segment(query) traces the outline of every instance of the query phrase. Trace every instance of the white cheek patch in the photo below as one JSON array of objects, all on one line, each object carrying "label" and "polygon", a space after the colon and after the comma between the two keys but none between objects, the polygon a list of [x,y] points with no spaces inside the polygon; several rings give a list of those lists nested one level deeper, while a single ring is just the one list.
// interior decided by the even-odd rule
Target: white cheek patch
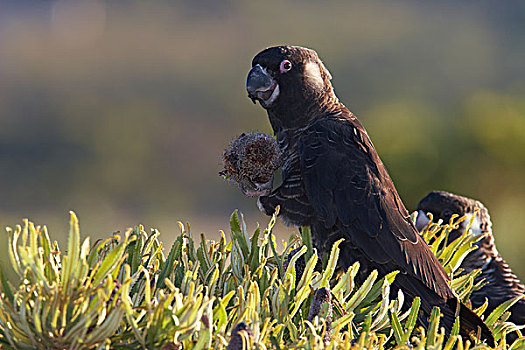
[{"label": "white cheek patch", "polygon": [[305,66],[304,71],[304,75],[305,79],[310,86],[317,90],[320,90],[324,88],[324,81],[322,77],[321,72],[319,65],[315,62],[308,62]]},{"label": "white cheek patch", "polygon": [[322,61],[319,61],[320,67],[327,73],[329,81],[330,80],[332,80],[332,77],[330,73],[324,65]]},{"label": "white cheek patch", "polygon": [[[472,222],[472,224],[470,227],[470,229],[473,235],[475,235],[475,236],[483,234],[481,227],[481,222],[479,219],[479,215],[476,215]],[[466,214],[466,220],[464,221],[465,225],[469,225],[467,224],[471,221],[474,214]]]}]

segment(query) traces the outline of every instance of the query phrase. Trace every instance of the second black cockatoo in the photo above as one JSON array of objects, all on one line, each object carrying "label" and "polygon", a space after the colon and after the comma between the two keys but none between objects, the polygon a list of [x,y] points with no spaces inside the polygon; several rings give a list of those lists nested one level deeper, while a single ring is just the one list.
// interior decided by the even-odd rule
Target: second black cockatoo
[{"label": "second black cockatoo", "polygon": [[345,268],[358,260],[361,265],[359,279],[364,279],[375,268],[382,276],[397,269],[399,273],[392,287],[403,291],[409,306],[416,296],[422,297],[418,324],[426,326],[433,306],[439,306],[443,315],[443,325],[449,333],[456,317],[460,317],[461,333],[465,336],[480,331],[482,337],[491,345],[495,342],[490,331],[480,318],[458,300],[449,285],[449,278],[437,259],[419,235],[366,131],[357,118],[339,100],[333,90],[330,74],[314,50],[295,46],[278,46],[265,49],[254,57],[246,86],[250,98],[265,108],[283,155],[282,184],[267,195],[259,197],[258,206],[270,216],[279,204],[281,217],[287,223],[299,226],[310,226],[315,247],[323,253],[328,252],[334,242],[341,238],[345,239],[340,248],[340,267]]},{"label": "second black cockatoo", "polygon": [[[525,325],[525,286],[513,272],[497,250],[492,230],[492,223],[487,209],[480,201],[443,191],[433,191],[423,198],[418,205],[418,219],[416,224],[420,230],[425,226],[429,220],[425,214],[431,213],[436,221],[441,218],[447,224],[454,213],[460,216],[466,215],[467,219],[462,222],[457,229],[451,231],[448,238],[450,242],[461,236],[464,232],[468,223],[472,220],[471,230],[474,235],[486,234],[477,244],[478,248],[468,254],[461,264],[466,273],[476,269],[481,269],[481,274],[475,281],[476,283],[483,279],[487,284],[480,289],[473,292],[470,299],[474,308],[480,307],[488,300],[488,306],[485,313],[487,316],[502,303],[510,299],[521,296],[523,298],[512,306],[509,320],[518,325]],[[471,218],[477,211],[476,218]]]}]

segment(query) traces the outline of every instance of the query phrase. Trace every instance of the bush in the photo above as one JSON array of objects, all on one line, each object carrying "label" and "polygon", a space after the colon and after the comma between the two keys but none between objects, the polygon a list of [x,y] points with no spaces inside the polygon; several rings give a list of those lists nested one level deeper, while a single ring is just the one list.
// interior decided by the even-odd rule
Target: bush
[{"label": "bush", "polygon": [[[266,230],[257,229],[250,238],[241,214],[234,212],[231,217],[231,239],[227,240],[223,231],[219,242],[193,237],[188,227],[180,223],[181,232],[166,256],[157,229],[148,233],[140,226],[91,245],[88,237],[81,244],[78,220],[72,212],[67,253],[62,253],[57,242],[51,241],[46,227],[36,226],[27,220],[13,230],[8,228],[10,262],[19,279],[11,283],[0,273],[0,349],[238,349],[254,347],[258,349],[280,348],[331,349],[382,349],[389,348],[448,349],[489,348],[475,339],[461,339],[456,328],[448,338],[439,326],[439,309],[435,307],[427,332],[414,326],[420,301],[416,299],[407,313],[402,313],[403,295],[390,296],[390,287],[396,272],[380,278],[375,270],[360,287],[353,282],[360,265],[355,262],[347,271],[335,271],[341,240],[335,243],[321,273],[315,270],[319,259],[312,245],[308,228],[303,228],[301,237],[292,234],[280,253],[272,231],[276,218],[272,218]],[[477,238],[467,233],[452,243],[440,246],[454,225],[462,219],[444,225],[430,224],[422,234],[452,277],[452,285],[461,299],[467,303],[471,291],[481,286],[473,283],[477,271],[462,275],[459,266]],[[512,300],[502,305],[487,317],[486,323],[493,330],[499,349],[524,349],[525,338],[519,338],[511,345],[505,344],[505,335],[520,328],[506,321]],[[304,255],[306,264],[295,263]],[[482,307],[475,311],[480,314],[484,311]]]}]

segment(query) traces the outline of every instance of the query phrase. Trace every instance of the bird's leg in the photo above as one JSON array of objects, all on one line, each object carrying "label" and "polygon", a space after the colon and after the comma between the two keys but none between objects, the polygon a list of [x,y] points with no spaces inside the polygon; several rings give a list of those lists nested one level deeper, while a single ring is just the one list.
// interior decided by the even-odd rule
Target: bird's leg
[{"label": "bird's leg", "polygon": [[267,215],[273,215],[277,206],[280,206],[279,216],[283,219],[285,223],[299,226],[311,225],[313,210],[308,201],[300,175],[294,175],[285,176],[281,185],[275,189],[268,195],[260,196],[258,200],[258,206],[261,211]]},{"label": "bird's leg", "polygon": [[243,181],[238,182],[239,187],[244,194],[249,197],[259,197],[268,195],[271,192],[273,184],[273,174],[269,181],[265,183],[259,184],[254,182],[247,178]]}]

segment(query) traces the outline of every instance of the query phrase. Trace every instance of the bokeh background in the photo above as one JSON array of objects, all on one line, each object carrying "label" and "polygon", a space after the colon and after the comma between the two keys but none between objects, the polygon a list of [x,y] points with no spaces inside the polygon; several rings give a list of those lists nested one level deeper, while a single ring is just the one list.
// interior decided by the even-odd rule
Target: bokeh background
[{"label": "bokeh background", "polygon": [[[258,221],[265,226],[268,220],[257,212],[255,200],[245,198],[236,187],[219,178],[220,157],[226,145],[241,132],[255,130],[271,132],[265,113],[247,98],[244,86],[252,57],[263,48],[282,43],[301,45],[316,49],[332,73],[336,93],[363,122],[387,166],[408,209],[414,209],[419,199],[433,189],[448,190],[482,200],[491,211],[498,248],[520,276],[525,279],[525,54],[525,1],[343,1],[204,1],[0,0],[0,226],[14,226],[25,217],[49,226],[53,238],[64,242],[69,209],[79,214],[83,236],[101,237],[140,223],[161,229],[161,239],[169,244],[177,232],[177,220],[190,221],[194,232],[215,236],[220,229],[227,231],[229,214],[237,208],[244,212],[252,229]],[[0,260],[6,262],[6,234],[0,234]],[[288,228],[279,227],[279,231],[288,236]]]}]

